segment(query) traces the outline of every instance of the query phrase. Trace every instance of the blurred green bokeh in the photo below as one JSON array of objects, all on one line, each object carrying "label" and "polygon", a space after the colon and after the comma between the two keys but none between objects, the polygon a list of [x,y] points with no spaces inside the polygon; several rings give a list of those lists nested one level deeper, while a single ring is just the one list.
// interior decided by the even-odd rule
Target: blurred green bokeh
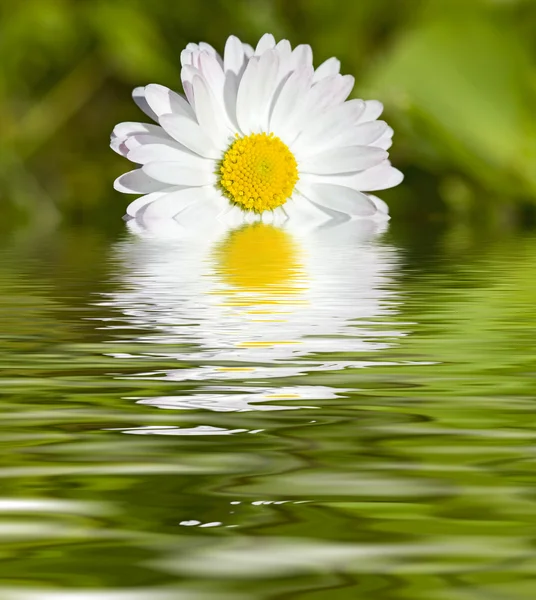
[{"label": "blurred green bokeh", "polygon": [[533,215],[536,204],[536,1],[530,0],[339,0],[216,0],[197,3],[175,0],[0,0],[0,192],[4,221],[31,217],[41,222],[62,218],[73,221],[114,218],[121,215],[130,198],[112,191],[112,179],[128,169],[128,163],[108,149],[109,134],[116,122],[145,119],[130,99],[132,87],[154,81],[179,90],[179,53],[187,42],[205,40],[221,51],[227,36],[232,33],[253,44],[265,31],[290,40],[292,44],[311,43],[317,64],[334,54],[341,59],[344,72],[356,75],[355,97],[378,98],[386,105],[385,117],[396,130],[392,157],[393,163],[407,174],[405,184],[382,194],[400,220],[449,218],[471,222],[505,224],[518,223]]}]

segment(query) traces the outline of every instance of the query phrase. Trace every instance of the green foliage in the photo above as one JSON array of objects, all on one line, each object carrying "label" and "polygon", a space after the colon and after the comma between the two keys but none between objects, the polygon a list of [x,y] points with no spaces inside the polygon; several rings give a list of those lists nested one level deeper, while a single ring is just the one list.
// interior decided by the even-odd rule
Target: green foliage
[{"label": "green foliage", "polygon": [[332,55],[340,56],[344,71],[356,75],[356,96],[380,98],[386,105],[386,117],[396,130],[392,161],[407,173],[406,184],[384,195],[396,214],[451,212],[460,218],[518,215],[521,209],[536,202],[536,123],[532,115],[536,104],[536,46],[533,33],[536,22],[536,3],[526,0],[503,2],[488,0],[364,0],[350,4],[344,0],[297,0],[291,3],[279,0],[184,2],[173,0],[26,0],[19,2],[0,0],[0,186],[3,206],[21,214],[37,214],[41,220],[63,216],[68,219],[121,214],[128,199],[111,191],[111,181],[129,166],[108,150],[108,135],[116,122],[142,118],[130,98],[131,87],[155,81],[179,89],[179,53],[188,41],[206,40],[220,49],[231,32],[252,43],[267,30],[294,43],[311,43],[318,63]]},{"label": "green foliage", "polygon": [[[520,39],[518,24],[513,20],[499,21],[499,15],[473,8],[465,9],[462,20],[459,12],[441,12],[424,19],[398,39],[390,56],[370,75],[368,82],[373,93],[385,99],[392,109],[394,122],[399,122],[405,145],[405,159],[423,168],[432,170],[441,176],[453,169],[486,192],[486,201],[513,202],[536,197],[536,140],[532,107],[536,99],[531,83],[535,73],[527,43]],[[445,199],[455,206],[456,197],[451,202],[448,193]]]}]

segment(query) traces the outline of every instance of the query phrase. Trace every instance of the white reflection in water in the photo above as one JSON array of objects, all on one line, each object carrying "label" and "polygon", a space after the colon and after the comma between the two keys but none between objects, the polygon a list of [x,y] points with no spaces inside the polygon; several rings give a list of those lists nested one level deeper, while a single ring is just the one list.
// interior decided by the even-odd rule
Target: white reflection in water
[{"label": "white reflection in water", "polygon": [[[264,403],[269,402],[302,399],[321,399],[337,398],[344,390],[340,389],[336,391],[332,388],[321,386],[302,386],[270,388],[257,388],[249,386],[234,387],[214,386],[209,388],[210,393],[197,393],[183,397],[167,396],[139,399],[140,404],[152,405],[165,409],[203,409],[221,412],[245,412],[253,410],[273,410],[273,405]],[[301,406],[293,404],[287,406],[283,405],[277,406],[277,410],[294,410],[302,408],[317,408],[311,405]],[[220,393],[212,393],[212,389],[217,391]]]},{"label": "white reflection in water", "polygon": [[219,427],[207,426],[199,426],[190,428],[186,428],[169,426],[145,426],[133,428],[122,429],[123,432],[128,434],[145,435],[178,435],[182,436],[199,435],[230,435],[238,433],[254,433],[259,432],[262,430],[228,429]]},{"label": "white reflection in water", "polygon": [[[527,569],[519,559],[518,549],[501,536],[489,536],[468,535],[462,540],[453,536],[437,536],[433,542],[359,544],[355,543],[340,543],[322,540],[277,537],[219,538],[179,556],[173,555],[156,563],[161,569],[173,573],[194,574],[204,578],[251,579],[290,576],[330,570],[369,574],[373,573],[426,574],[472,572],[494,560],[494,567],[500,569],[505,561],[516,561],[511,568],[522,574]],[[533,555],[528,538],[524,543],[525,558]]]},{"label": "white reflection in water", "polygon": [[[278,410],[305,407],[295,401],[306,400],[309,408],[314,400],[335,398],[346,390],[320,386],[270,386],[267,380],[301,375],[316,371],[337,371],[348,367],[361,368],[381,363],[359,359],[359,353],[370,353],[387,347],[403,334],[389,326],[389,319],[397,310],[397,299],[393,289],[393,279],[398,262],[396,250],[379,240],[379,223],[352,221],[299,234],[269,225],[255,224],[197,239],[165,239],[148,231],[138,232],[117,246],[116,253],[122,279],[121,291],[112,293],[100,304],[120,309],[123,323],[105,321],[104,327],[114,331],[115,341],[148,345],[143,357],[173,359],[188,367],[140,373],[134,377],[175,381],[204,381],[211,384],[184,395],[138,398],[137,402],[169,409],[203,409],[219,411]],[[142,428],[139,433],[170,433],[168,429]],[[137,356],[126,351],[113,355],[120,358]],[[179,436],[196,432],[175,429]],[[197,434],[216,433],[197,429]]]}]

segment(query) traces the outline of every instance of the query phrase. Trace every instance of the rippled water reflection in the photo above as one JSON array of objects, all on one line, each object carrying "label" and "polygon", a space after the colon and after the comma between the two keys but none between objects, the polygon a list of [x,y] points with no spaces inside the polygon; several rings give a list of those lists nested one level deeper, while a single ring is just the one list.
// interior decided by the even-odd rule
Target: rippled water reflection
[{"label": "rippled water reflection", "polygon": [[46,235],[14,234],[3,240],[0,279],[2,416],[0,478],[0,597],[8,599],[167,599],[316,598],[449,599],[530,599],[536,594],[533,525],[536,517],[534,395],[536,237],[520,234],[506,239],[473,243],[467,235],[450,232],[433,246],[418,238],[406,243],[371,226],[345,224],[302,233],[259,224],[197,238],[156,238],[146,232],[122,233],[115,240],[74,230]]}]

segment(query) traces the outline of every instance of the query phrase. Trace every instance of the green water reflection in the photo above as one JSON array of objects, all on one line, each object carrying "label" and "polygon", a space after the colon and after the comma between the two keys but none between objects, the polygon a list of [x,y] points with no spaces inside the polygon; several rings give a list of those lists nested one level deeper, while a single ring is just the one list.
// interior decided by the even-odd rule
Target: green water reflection
[{"label": "green water reflection", "polygon": [[440,233],[431,244],[419,232],[375,234],[349,227],[306,235],[251,225],[233,233],[196,241],[148,239],[124,232],[106,235],[80,230],[14,232],[1,240],[0,281],[1,446],[0,461],[0,598],[13,599],[163,599],[320,598],[408,600],[531,599],[535,596],[536,475],[535,366],[536,236],[525,232],[492,239],[454,230]]}]

